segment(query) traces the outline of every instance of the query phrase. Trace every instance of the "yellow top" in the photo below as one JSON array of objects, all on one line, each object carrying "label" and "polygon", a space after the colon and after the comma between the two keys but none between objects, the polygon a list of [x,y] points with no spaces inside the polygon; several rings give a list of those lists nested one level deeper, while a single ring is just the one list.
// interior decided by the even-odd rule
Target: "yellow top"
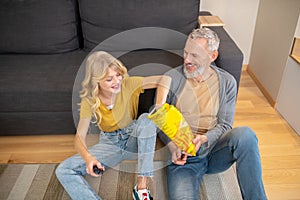
[{"label": "yellow top", "polygon": [[[110,111],[102,102],[99,108],[102,116],[101,122],[97,121],[99,128],[103,131],[108,132],[112,132],[119,129],[124,128],[128,125],[135,119],[137,118],[139,97],[140,93],[143,93],[142,85],[144,77],[126,77],[122,80],[121,87],[121,91],[117,94],[115,102],[113,107]],[[81,103],[80,112],[80,118],[92,118],[93,114],[91,110],[91,106],[87,98],[83,98]],[[96,117],[99,119],[99,116]]]}]

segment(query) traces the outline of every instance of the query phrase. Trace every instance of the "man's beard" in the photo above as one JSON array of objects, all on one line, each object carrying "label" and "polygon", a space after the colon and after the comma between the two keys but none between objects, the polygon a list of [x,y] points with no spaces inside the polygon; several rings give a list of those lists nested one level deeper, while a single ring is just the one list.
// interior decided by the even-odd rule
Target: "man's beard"
[{"label": "man's beard", "polygon": [[186,77],[187,78],[189,79],[198,77],[200,75],[202,76],[205,70],[205,66],[196,65],[197,67],[197,69],[193,72],[191,73],[187,71],[185,65],[183,70]]}]

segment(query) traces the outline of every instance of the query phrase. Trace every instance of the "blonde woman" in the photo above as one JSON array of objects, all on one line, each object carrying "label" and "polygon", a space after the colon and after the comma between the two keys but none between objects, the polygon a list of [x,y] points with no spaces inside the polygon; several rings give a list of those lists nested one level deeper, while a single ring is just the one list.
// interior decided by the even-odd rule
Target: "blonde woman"
[{"label": "blonde woman", "polygon": [[[165,76],[131,77],[127,75],[127,71],[121,62],[106,52],[98,51],[91,54],[86,61],[86,73],[85,78],[82,84],[80,111],[80,118],[75,139],[75,147],[79,155],[78,154],[63,161],[57,168],[56,173],[59,180],[72,199],[101,199],[98,195],[88,184],[82,176],[88,174],[95,177],[99,176],[94,170],[105,173],[106,168],[115,166],[125,159],[138,159],[138,174],[137,183],[134,187],[133,192],[133,199],[139,199],[148,200],[152,199],[147,188],[147,182],[148,178],[153,176],[153,161],[156,136],[156,126],[147,118],[147,114],[143,114],[137,119],[139,95],[146,89],[157,88],[156,106],[161,106],[166,100],[169,89],[171,78]],[[91,120],[96,122],[101,131],[100,136],[99,143],[88,149],[85,141]]]}]

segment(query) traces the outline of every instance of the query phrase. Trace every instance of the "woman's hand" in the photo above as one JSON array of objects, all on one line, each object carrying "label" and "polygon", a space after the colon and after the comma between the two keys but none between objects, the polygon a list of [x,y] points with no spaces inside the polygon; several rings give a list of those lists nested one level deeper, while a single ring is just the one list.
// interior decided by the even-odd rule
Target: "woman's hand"
[{"label": "woman's hand", "polygon": [[86,170],[88,174],[95,177],[99,177],[101,175],[94,173],[93,167],[96,166],[100,169],[100,170],[105,171],[104,165],[103,167],[100,162],[92,156],[86,161]]},{"label": "woman's hand", "polygon": [[96,177],[100,176],[99,175],[94,173],[93,167],[96,166],[101,170],[103,170],[104,172],[105,169],[97,159],[90,154],[87,148],[86,142],[86,137],[90,122],[90,119],[80,119],[77,129],[77,132],[75,138],[74,145],[75,143],[75,148],[80,155],[82,157],[86,164],[86,172],[90,175]]}]

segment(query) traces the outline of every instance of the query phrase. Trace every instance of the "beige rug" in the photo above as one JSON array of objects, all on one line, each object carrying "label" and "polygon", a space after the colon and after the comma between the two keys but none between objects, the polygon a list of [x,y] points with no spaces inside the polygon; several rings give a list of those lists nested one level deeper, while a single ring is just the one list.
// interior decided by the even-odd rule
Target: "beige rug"
[{"label": "beige rug", "polygon": [[[30,200],[69,200],[70,198],[56,178],[55,171],[57,164],[0,164],[0,200],[19,200],[23,199]],[[113,169],[107,170],[101,177],[97,178],[89,176],[85,177],[94,189],[98,192],[102,199],[107,200],[132,200],[131,192],[136,179],[136,174],[132,173],[126,173],[129,169],[133,170],[136,166],[136,162],[127,162],[125,161],[118,166],[118,169]],[[204,200],[240,200],[242,199],[236,177],[235,171],[233,166],[226,171],[220,174],[206,175],[203,178],[201,186],[201,194],[199,194],[199,199]],[[153,180],[149,186],[152,196],[157,200],[167,200],[166,179],[165,170],[160,167],[165,165],[162,161],[155,161],[155,165],[158,170],[155,173]]]},{"label": "beige rug", "polygon": [[[0,165],[0,200],[17,200],[21,199],[34,200],[46,199],[53,200],[63,200],[70,199],[57,179],[55,174],[55,170],[58,164],[10,164],[6,165]],[[106,171],[101,177],[97,178],[89,176],[84,177],[99,194],[104,200],[113,200],[118,199],[123,200],[132,199],[132,189],[135,183],[136,175],[132,173],[126,173],[126,168],[134,168],[136,163],[130,162],[125,162],[118,166],[120,170],[111,169]],[[165,188],[160,184],[157,185],[152,183],[149,186],[155,199],[166,199]],[[161,177],[157,180],[154,182],[164,183],[164,174],[164,170],[159,170],[155,172],[155,177]]]}]

